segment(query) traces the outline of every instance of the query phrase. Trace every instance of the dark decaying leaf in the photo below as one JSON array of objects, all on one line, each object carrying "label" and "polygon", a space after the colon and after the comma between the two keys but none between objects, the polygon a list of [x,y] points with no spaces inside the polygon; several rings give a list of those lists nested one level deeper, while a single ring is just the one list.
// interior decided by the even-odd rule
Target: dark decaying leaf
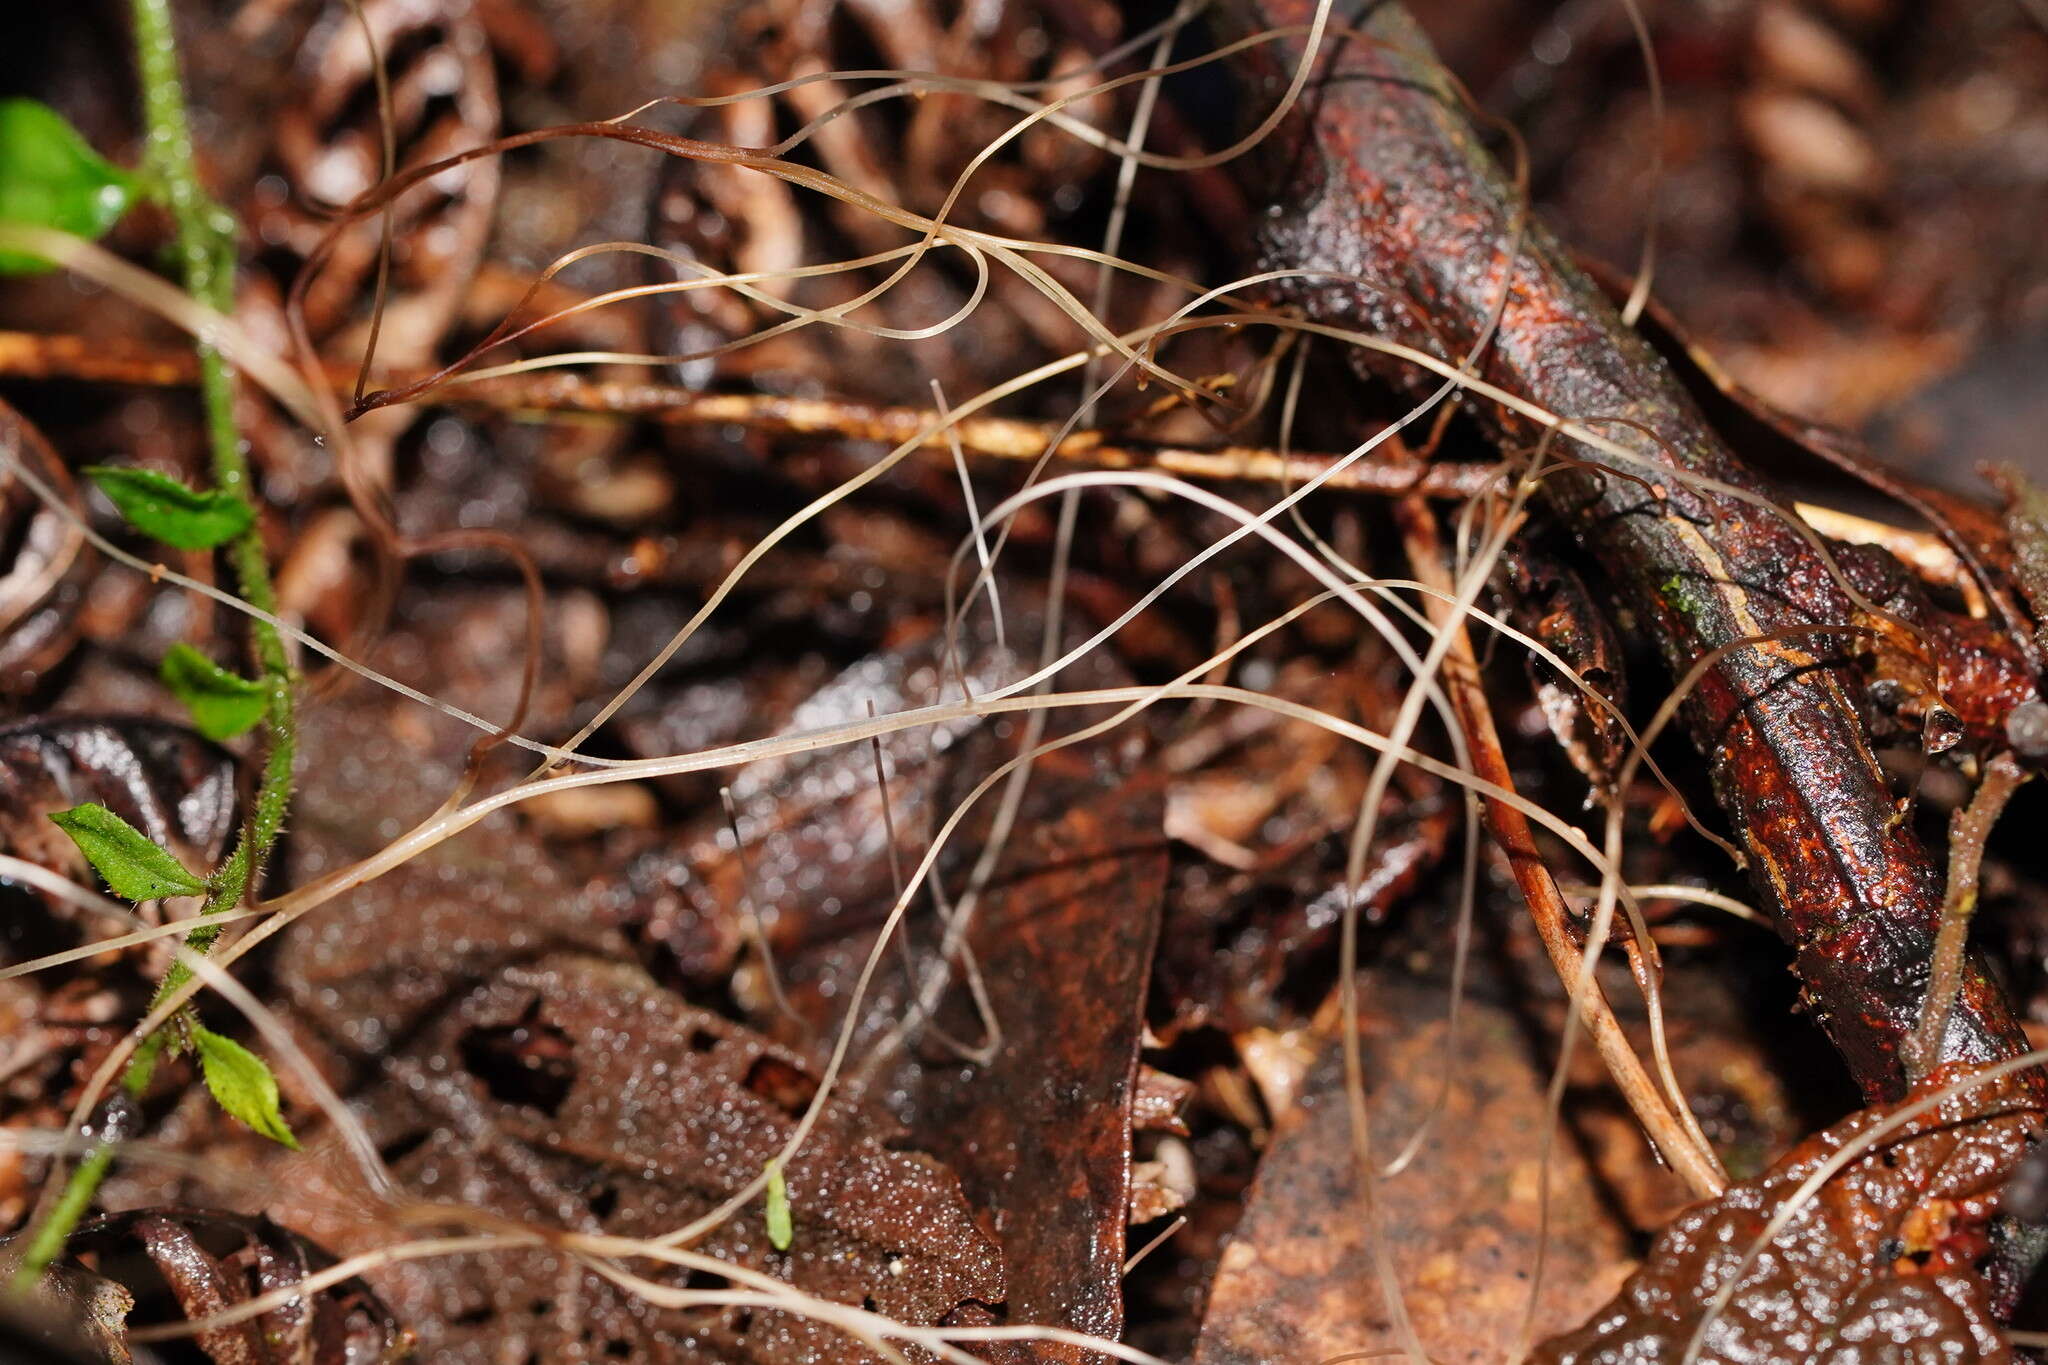
[{"label": "dark decaying leaf", "polygon": [[[366,1064],[501,967],[563,949],[628,958],[632,948],[617,928],[619,889],[609,878],[582,887],[514,812],[491,818],[323,908],[286,932],[278,955],[280,987],[310,1028],[308,1043],[320,1050],[338,1048]],[[327,779],[306,784],[296,799],[285,861],[291,879],[306,881],[373,852],[432,810],[456,784],[475,731],[430,714],[382,689],[358,686],[303,712],[298,749],[304,769]],[[485,715],[505,715],[517,685],[524,619],[517,593],[446,594],[387,636],[381,657],[403,680],[436,695],[459,697]],[[550,649],[533,726],[542,734],[561,723],[561,684],[569,670]],[[474,648],[450,648],[453,638]]]},{"label": "dark decaying leaf", "polygon": [[[1070,804],[1064,817],[1047,816],[1020,828],[967,936],[1001,1032],[1001,1046],[985,1067],[964,1063],[937,1038],[926,1038],[889,1090],[909,1101],[899,1111],[926,1147],[952,1164],[975,1208],[987,1210],[1010,1271],[1006,1320],[1118,1338],[1123,1320],[1122,1281],[1131,1190],[1132,1130],[1144,1006],[1167,871],[1159,785],[1141,777],[1118,787],[1104,784],[1086,758],[1062,752],[1041,759],[1032,780]],[[1099,1358],[1068,1345],[1012,1343],[990,1348],[995,1358],[1075,1361]],[[940,1021],[954,1038],[978,1038],[980,1025],[958,986]]]},{"label": "dark decaying leaf", "polygon": [[[87,1221],[71,1237],[67,1251],[135,1296],[131,1325],[195,1320],[304,1281],[308,1275],[335,1263],[332,1255],[268,1217],[174,1208],[142,1208]],[[376,1295],[359,1279],[351,1279],[307,1297],[291,1299],[245,1322],[201,1331],[194,1339],[214,1365],[365,1365],[393,1358],[407,1345],[407,1335]]]},{"label": "dark decaying leaf", "polygon": [[[1542,547],[1526,543],[1510,546],[1493,580],[1512,624],[1534,637],[1570,665],[1584,683],[1619,708],[1627,703],[1624,655],[1610,619],[1598,608],[1587,585],[1573,567]],[[1530,653],[1527,666],[1540,711],[1567,758],[1588,780],[1596,797],[1609,795],[1626,755],[1626,736],[1614,711],[1596,705],[1548,664]]]},{"label": "dark decaying leaf", "polygon": [[[1167,1040],[1204,1023],[1235,1032],[1254,1026],[1286,1026],[1282,1001],[1289,978],[1319,980],[1336,944],[1343,908],[1352,898],[1345,871],[1350,833],[1366,786],[1370,761],[1323,729],[1297,721],[1240,713],[1223,726],[1197,732],[1168,751],[1167,830],[1185,848],[1174,864],[1159,957],[1151,1023]],[[1382,802],[1378,835],[1356,890],[1363,922],[1381,923],[1430,876],[1444,857],[1459,806],[1436,777],[1403,767]],[[1308,668],[1287,668],[1269,685],[1269,693],[1330,711],[1359,706],[1370,724],[1389,725],[1399,705],[1392,672],[1365,668],[1356,677]],[[1301,1006],[1314,1006],[1314,986]]]},{"label": "dark decaying leaf", "polygon": [[[1980,1269],[2003,1234],[1995,1220],[2001,1185],[2041,1133],[2041,1113],[2029,1093],[2009,1083],[1988,1085],[1922,1115],[1829,1180],[1742,1275],[1730,1305],[1706,1327],[1698,1360],[1707,1364],[1789,1360],[1842,1362],[1921,1360],[2005,1362],[2013,1358],[1992,1311],[2001,1290]],[[1772,1217],[1822,1162],[1893,1111],[1866,1109],[1803,1142],[1763,1175],[1677,1217],[1614,1299],[1576,1331],[1544,1344],[1536,1358],[1551,1365],[1585,1365],[1614,1360],[1676,1360],[1687,1350],[1711,1303]]]},{"label": "dark decaying leaf", "polygon": [[[757,1177],[789,1136],[817,1081],[801,1057],[655,986],[637,967],[560,954],[530,966],[512,966],[432,1019],[386,1066],[393,1079],[365,1094],[360,1107],[399,1180],[422,1198],[451,1199],[532,1223],[649,1237],[681,1228]],[[788,1280],[814,1294],[924,1325],[938,1322],[967,1302],[999,1302],[1005,1295],[1001,1256],[976,1224],[953,1174],[932,1157],[898,1148],[900,1133],[849,1106],[834,1103],[784,1173],[794,1229],[788,1252],[775,1251],[759,1200],[695,1244],[696,1250]],[[648,1362],[864,1360],[865,1354],[840,1334],[778,1310],[653,1310],[545,1249],[393,1267],[372,1276],[434,1361],[615,1357]],[[351,1204],[325,1188],[317,1157],[273,1168],[296,1216],[334,1245],[357,1251],[393,1235],[339,1213]]]},{"label": "dark decaying leaf", "polygon": [[[990,730],[1011,731],[968,718],[899,731],[881,738],[883,780],[878,782],[872,744],[837,745],[747,764],[730,775],[744,858],[735,854],[730,827],[716,799],[701,799],[682,856],[667,856],[671,885],[653,904],[649,930],[696,980],[714,965],[722,981],[746,906],[756,907],[795,996],[829,980],[828,995],[811,1014],[809,1036],[776,1033],[789,1025],[756,977],[736,992],[752,1023],[788,1041],[806,1042],[835,1025],[844,993],[896,895],[887,830],[894,824],[896,865],[908,872],[924,854],[929,833],[984,773],[1011,751],[991,741]],[[1017,654],[996,644],[985,614],[977,610],[964,624],[949,661],[943,635],[926,619],[909,625],[892,647],[859,660],[774,713],[749,717],[750,733],[782,732],[858,722],[870,714],[887,715],[959,697],[962,671],[976,696],[1025,674]],[[990,796],[956,832],[940,865],[941,875],[956,878],[973,858],[997,797]],[[687,692],[672,703],[667,724],[639,729],[635,743],[700,744],[708,737],[678,733],[703,715]],[[1130,680],[1116,664],[1097,653],[1070,666],[1061,679],[1074,688],[1113,686]],[[1011,641],[1038,639],[1042,619],[1017,594],[1006,600]],[[928,900],[913,909],[911,934],[920,940],[930,931]],[[725,946],[724,960],[691,962],[684,954],[705,946]],[[1114,753],[1110,744],[1089,752]]]},{"label": "dark decaying leaf", "polygon": [[87,804],[101,805],[187,868],[210,868],[218,860],[232,826],[235,803],[235,766],[229,755],[185,729],[154,720],[63,716],[35,718],[0,727],[0,848],[78,880],[91,878],[84,855],[48,815]]},{"label": "dark decaying leaf", "polygon": [[[1002,1245],[1010,1285],[1002,1320],[1115,1336],[1123,1323],[1121,1284],[1131,1187],[1132,1125],[1143,1014],[1166,874],[1163,795],[1155,782],[1130,780],[1132,737],[1120,732],[1043,756],[1034,765],[1011,843],[977,909],[968,941],[1003,1039],[986,1066],[963,1061],[950,1040],[980,1040],[984,1028],[956,974],[935,1022],[905,1054],[859,1074],[919,1146],[946,1160]],[[715,830],[707,830],[695,855],[706,886],[736,906],[749,870],[752,899],[767,912],[791,994],[815,1041],[839,1028],[848,989],[895,894],[882,782],[904,869],[923,855],[930,830],[986,771],[1015,751],[1016,731],[964,722],[885,737],[880,783],[871,746],[846,746],[748,766],[733,777],[750,857],[745,867]],[[959,693],[955,669],[964,667],[976,694],[1025,671],[976,614],[950,667],[941,638],[927,633],[854,665],[794,710],[792,730],[859,719],[871,701],[884,714]],[[911,1006],[902,956],[891,947],[864,1018],[854,1055],[879,1042]],[[946,885],[959,895],[998,795],[973,810],[939,865]],[[942,928],[920,896],[904,931],[921,981]],[[1072,1348],[1004,1342],[983,1348],[994,1359],[1076,1359]],[[1124,680],[1098,655],[1063,679],[1076,687]],[[1039,621],[1010,601],[1011,641],[1037,639]]]},{"label": "dark decaying leaf", "polygon": [[[338,900],[284,935],[277,980],[302,1043],[335,1074],[410,1192],[548,1226],[654,1235],[683,1225],[758,1175],[780,1148],[812,1083],[805,1061],[657,987],[635,967],[620,923],[674,890],[650,854],[639,871],[604,865],[589,882],[515,814],[493,819]],[[893,1150],[894,1129],[835,1110],[786,1176],[794,1233],[787,1256],[772,1250],[759,1199],[697,1249],[793,1279],[812,1291],[916,1321],[936,1322],[963,1302],[1002,1298],[1001,1262],[971,1219],[952,1176],[928,1158]],[[778,1314],[653,1311],[548,1250],[414,1263],[373,1273],[401,1320],[420,1333],[424,1358],[453,1363],[614,1357],[650,1361],[858,1359],[843,1336]],[[375,689],[355,688],[306,714],[300,736],[305,766],[328,776],[299,800],[289,855],[294,876],[314,878],[379,847],[443,798],[474,735]],[[356,1254],[404,1235],[337,1166],[329,1141],[309,1122],[304,1155],[269,1149],[209,1118],[221,1158],[248,1176],[224,1183],[342,1253]],[[496,714],[508,701],[519,638],[516,594],[445,596],[387,638],[387,653],[406,680]],[[477,642],[474,652],[447,648],[450,637]]]},{"label": "dark decaying leaf", "polygon": [[[895,897],[883,811],[884,791],[878,782],[872,745],[842,745],[749,764],[732,774],[731,788],[748,857],[736,858],[723,816],[710,809],[690,853],[710,895],[721,904],[738,907],[749,894],[769,921],[776,948],[786,953],[870,927],[884,915]],[[950,661],[940,632],[927,630],[852,665],[801,701],[778,728],[785,732],[858,721],[873,710],[882,716],[960,696],[960,673],[976,695],[1024,674],[1014,653],[997,647],[979,612],[963,629]],[[900,866],[909,869],[923,853],[925,833],[949,813],[960,747],[982,724],[972,718],[902,731],[882,738],[883,765]],[[1100,666],[1083,660],[1067,678],[1073,687],[1102,685]],[[1040,624],[1011,603],[1011,629],[1021,639],[1036,639]]]},{"label": "dark decaying leaf", "polygon": [[[551,951],[574,950],[624,958],[630,951],[622,936],[607,923],[601,887],[586,893],[572,886],[530,833],[500,819],[451,841],[387,874],[293,928],[280,962],[280,984],[298,1011],[313,1025],[313,1045],[340,1049],[367,1064],[413,1032],[427,1017],[508,963],[530,961]],[[309,816],[291,853],[301,866],[330,867],[357,850]]]},{"label": "dark decaying leaf", "polygon": [[[1416,1332],[1433,1362],[1476,1362],[1513,1358],[1543,1226],[1540,1176],[1546,1073],[1530,1059],[1524,1025],[1510,1010],[1469,999],[1459,1034],[1457,1072],[1445,1106],[1411,1166],[1380,1183],[1382,1226]],[[1197,1365],[1262,1365],[1277,1361],[1319,1361],[1350,1351],[1401,1350],[1382,1298],[1373,1237],[1357,1175],[1338,1041],[1327,1035],[1295,1105],[1280,1117],[1234,1237],[1222,1254],[1195,1357]],[[1376,1162],[1384,1165],[1406,1143],[1441,1092],[1448,1065],[1443,992],[1378,974],[1361,983],[1367,1097]],[[1535,1326],[1541,1332],[1579,1321],[1614,1283],[1630,1252],[1628,1237],[1579,1146],[1562,1133],[1552,1156],[1546,1275]]]}]

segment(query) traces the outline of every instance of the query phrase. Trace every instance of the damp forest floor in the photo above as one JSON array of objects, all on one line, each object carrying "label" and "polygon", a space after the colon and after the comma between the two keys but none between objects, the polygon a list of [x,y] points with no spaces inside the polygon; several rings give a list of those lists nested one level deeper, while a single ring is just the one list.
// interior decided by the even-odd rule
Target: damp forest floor
[{"label": "damp forest floor", "polygon": [[[1074,0],[171,0],[198,207],[170,190],[133,20],[158,0],[83,0],[6,19],[0,90],[54,109],[132,203],[51,269],[0,275],[0,1154],[0,1357],[246,1364],[955,1361],[2014,1360],[2048,1327],[2037,1046],[2048,1041],[2048,793],[2039,621],[2048,567],[2048,15],[2035,0],[1419,1],[1400,7]],[[1725,457],[1618,406],[1638,379],[1670,394]],[[123,501],[109,466],[176,479],[169,522]],[[90,805],[141,842],[112,855],[49,818]],[[31,164],[0,134],[0,264]],[[203,228],[225,244],[211,304],[181,254]],[[1680,541],[1707,569],[1640,568]],[[41,1228],[55,1265],[14,1273]]]}]

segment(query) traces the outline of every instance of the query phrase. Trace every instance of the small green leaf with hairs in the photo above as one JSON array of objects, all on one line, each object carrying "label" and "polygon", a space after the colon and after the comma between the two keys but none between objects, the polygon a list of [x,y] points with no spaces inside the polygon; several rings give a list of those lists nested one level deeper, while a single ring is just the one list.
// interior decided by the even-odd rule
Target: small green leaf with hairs
[{"label": "small green leaf with hairs", "polygon": [[258,1133],[297,1151],[299,1145],[281,1113],[278,1084],[266,1061],[229,1038],[197,1025],[190,1030],[208,1089],[225,1112]]},{"label": "small green leaf with hairs", "polygon": [[67,833],[111,889],[125,899],[138,902],[172,896],[204,893],[207,885],[166,851],[109,809],[94,803],[88,803],[51,814],[49,818]]},{"label": "small green leaf with hairs", "polygon": [[222,668],[197,649],[181,641],[168,651],[159,670],[162,681],[189,710],[197,729],[208,738],[217,741],[233,738],[253,728],[264,716],[269,694],[265,685]]},{"label": "small green leaf with hairs", "polygon": [[766,1229],[770,1242],[777,1251],[787,1251],[793,1243],[793,1219],[784,1176],[779,1161],[770,1161],[766,1167],[767,1174],[765,1219]]},{"label": "small green leaf with hairs", "polygon": [[253,521],[253,511],[245,502],[231,494],[216,490],[197,491],[160,472],[137,467],[89,466],[84,470],[130,524],[145,534],[182,550],[212,550],[247,530]]},{"label": "small green leaf with hairs", "polygon": [[[0,99],[0,222],[58,229],[89,239],[98,239],[117,221],[135,197],[135,178],[102,160],[72,125],[50,107],[30,98]],[[39,274],[55,268],[52,263],[36,255],[0,250],[0,275]]]}]

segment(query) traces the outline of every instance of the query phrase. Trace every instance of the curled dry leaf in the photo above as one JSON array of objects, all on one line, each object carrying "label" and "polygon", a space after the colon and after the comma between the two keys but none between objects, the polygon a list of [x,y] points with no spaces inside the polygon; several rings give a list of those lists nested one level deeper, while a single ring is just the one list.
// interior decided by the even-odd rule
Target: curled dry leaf
[{"label": "curled dry leaf", "polygon": [[1679,1360],[1697,1334],[1703,1365],[1758,1361],[1926,1360],[2002,1362],[2012,1359],[1993,1309],[2012,1287],[1986,1278],[1994,1249],[2008,1234],[1998,1215],[1999,1188],[2041,1132],[2041,1112],[2029,1092],[2004,1083],[1950,1100],[1885,1138],[1821,1187],[1745,1270],[1727,1308],[1707,1321],[1712,1299],[1799,1186],[1844,1145],[1883,1122],[1892,1109],[1865,1109],[1797,1146],[1763,1175],[1677,1217],[1614,1299],[1576,1331],[1546,1343],[1536,1357],[1547,1365],[1584,1365],[1613,1360]]},{"label": "curled dry leaf", "polygon": [[[269,111],[254,124],[269,136],[238,147],[246,192],[242,213],[263,240],[303,258],[329,228],[328,206],[343,206],[381,179],[382,139],[366,25],[387,68],[397,165],[432,160],[487,141],[499,131],[498,89],[485,35],[468,0],[366,0],[359,12],[346,3],[247,9],[241,42],[193,45],[200,69],[194,82],[225,107]],[[399,201],[393,223],[391,296],[378,351],[381,363],[408,370],[424,364],[460,307],[488,233],[501,174],[494,159],[484,159],[435,180],[431,189]],[[317,337],[353,330],[345,340],[359,347],[377,270],[381,227],[373,214],[350,227],[308,297],[308,321]],[[276,45],[280,60],[250,63],[245,44],[252,38],[265,49]],[[295,97],[278,99],[277,82],[288,83]],[[279,193],[280,182],[296,188],[297,197]]]},{"label": "curled dry leaf", "polygon": [[126,1340],[128,1318],[136,1299],[125,1286],[76,1265],[57,1263],[27,1296],[13,1297],[0,1309],[0,1359],[25,1365],[152,1365],[156,1358],[146,1351],[136,1352]]},{"label": "curled dry leaf", "polygon": [[1140,1063],[1131,1102],[1131,1120],[1134,1131],[1156,1133],[1184,1137],[1189,1133],[1184,1113],[1197,1088],[1193,1082]]},{"label": "curled dry leaf", "polygon": [[[146,1208],[100,1217],[81,1226],[69,1240],[69,1254],[93,1264],[133,1306],[129,1325],[197,1320],[275,1291],[289,1289],[335,1262],[325,1251],[269,1218],[176,1208]],[[306,1297],[290,1299],[244,1322],[199,1331],[193,1339],[213,1365],[359,1365],[393,1359],[410,1340],[375,1294],[360,1279],[350,1279]]]},{"label": "curled dry leaf", "polygon": [[[81,532],[57,511],[42,505],[11,467],[0,467],[0,696],[28,693],[69,652],[77,637],[77,619],[84,603],[84,587],[96,568],[97,556],[85,545]],[[0,457],[8,464],[19,462],[79,506],[68,469],[38,430],[9,405],[0,401]]]},{"label": "curled dry leaf", "polygon": [[218,861],[233,823],[236,800],[234,762],[227,753],[183,728],[151,719],[58,716],[35,718],[0,727],[0,848],[91,886],[91,872],[75,844],[47,816],[90,802],[107,808],[188,868],[208,869]]}]

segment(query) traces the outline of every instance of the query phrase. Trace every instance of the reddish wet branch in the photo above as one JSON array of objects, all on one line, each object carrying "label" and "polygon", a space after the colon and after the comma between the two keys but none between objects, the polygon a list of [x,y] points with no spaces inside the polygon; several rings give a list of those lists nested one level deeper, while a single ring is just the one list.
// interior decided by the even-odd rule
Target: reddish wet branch
[{"label": "reddish wet branch", "polygon": [[[1732,649],[1707,672],[1684,712],[1692,737],[1709,761],[1715,792],[1796,955],[1806,999],[1869,1095],[1895,1097],[1906,1085],[1900,1055],[1926,989],[1942,899],[1942,871],[1897,809],[1860,715],[1864,676],[1843,636],[1812,634]],[[1515,212],[1512,187],[1481,144],[1420,30],[1396,3],[1372,7],[1365,36],[1339,38],[1270,166],[1264,201],[1281,206],[1262,231],[1263,266],[1332,272],[1283,285],[1285,299],[1321,319],[1458,359],[1474,344],[1501,296]],[[1546,507],[1604,567],[1635,630],[1655,636],[1675,677],[1717,648],[1785,626],[1862,622],[1821,555],[1776,511],[1634,468],[1629,478],[1573,469],[1546,481]],[[1480,366],[1484,378],[1597,430],[1659,465],[1769,495],[1771,487],[1711,429],[1673,374],[1539,224],[1529,224],[1514,258],[1501,325]],[[1942,1047],[1943,1062],[1968,1064],[2013,1056],[2027,1047],[2013,1010],[1975,962],[1968,967]],[[1475,405],[1506,449],[1531,448],[1540,434],[1532,423],[1488,404]],[[1249,0],[1249,21],[1266,27],[1303,23],[1310,0]],[[1438,378],[1361,354],[1362,366],[1423,392]],[[2021,663],[2001,656],[1994,672],[2030,692]],[[1583,446],[1568,453],[1598,463],[1607,457]]]}]

